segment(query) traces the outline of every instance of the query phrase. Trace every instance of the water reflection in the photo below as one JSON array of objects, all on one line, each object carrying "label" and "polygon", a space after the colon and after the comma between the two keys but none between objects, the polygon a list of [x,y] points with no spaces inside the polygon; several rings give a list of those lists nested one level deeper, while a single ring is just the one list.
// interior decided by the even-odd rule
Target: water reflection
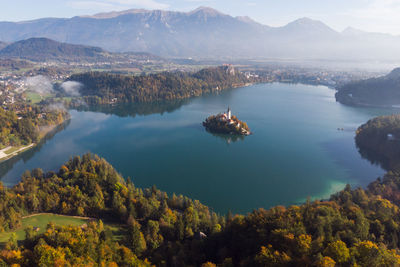
[{"label": "water reflection", "polygon": [[78,108],[73,108],[79,111],[85,111],[98,112],[106,114],[110,114],[115,115],[121,117],[135,117],[138,115],[145,115],[158,114],[171,113],[177,110],[183,106],[188,104],[192,101],[189,99],[177,99],[179,100],[162,101],[158,102],[138,103],[124,103],[113,105],[82,106]]},{"label": "water reflection", "polygon": [[230,145],[231,144],[239,141],[243,141],[245,137],[246,136],[240,135],[236,135],[224,134],[214,133],[208,130],[205,130],[209,133],[214,136],[218,139],[222,140],[227,143],[226,144]]},{"label": "water reflection", "polygon": [[[71,110],[71,123],[65,131],[59,133],[24,163],[21,158],[1,180],[8,186],[17,183],[23,171],[40,167],[44,170],[56,170],[72,156],[90,152],[105,158],[125,177],[131,177],[137,187],[144,188],[154,185],[166,192],[186,195],[212,207],[215,211],[223,213],[228,211],[246,213],[255,208],[279,205],[290,205],[308,197],[324,198],[349,183],[356,186],[366,184],[384,173],[382,169],[361,158],[354,145],[354,132],[345,129],[355,129],[371,117],[381,115],[377,110],[351,108],[324,99],[328,96],[334,99],[334,91],[329,89],[297,85],[268,84],[227,91],[220,95],[195,98],[191,101],[178,101],[161,103],[94,107],[89,109],[96,112],[82,112]],[[224,110],[228,106],[232,107],[235,113],[249,124],[256,134],[250,137],[209,134],[200,123],[210,115]],[[338,126],[346,131],[337,131]]]},{"label": "water reflection", "polygon": [[[119,117],[135,117],[138,115],[142,115],[161,114],[174,112],[183,106],[189,104],[191,100],[185,99],[181,100],[176,100],[159,102],[145,103],[127,103],[115,105],[84,106],[75,109],[79,111],[85,111],[98,112],[98,113],[115,115]],[[14,166],[18,162],[22,160],[24,163],[31,159],[35,154],[41,150],[44,145],[58,133],[67,128],[70,123],[69,119],[46,135],[46,137],[41,140],[40,143],[33,148],[26,151],[4,162],[0,163],[0,177],[4,177]]]},{"label": "water reflection", "polygon": [[[382,175],[382,171],[373,164],[372,166],[370,162],[359,156],[359,152],[354,148],[354,129],[353,131],[343,132],[338,132],[338,137],[325,141],[321,143],[321,148],[327,153],[334,163],[341,167],[342,170],[348,174],[348,177],[359,177],[356,181],[350,179],[341,185],[349,183],[353,186],[359,186],[357,185],[365,186],[371,182],[371,179],[375,179]],[[337,186],[333,186],[328,188],[326,192],[324,192],[324,196],[331,196],[329,195],[336,192],[340,190],[331,190]],[[358,184],[353,184],[355,182]]]},{"label": "water reflection", "polygon": [[17,155],[17,156],[13,157],[10,159],[5,161],[0,164],[0,177],[3,177],[6,173],[7,175],[8,171],[12,169],[15,164],[21,160],[25,163],[26,162],[32,158],[35,154],[41,150],[44,145],[58,133],[66,129],[69,125],[71,121],[69,118],[68,120],[57,126],[51,131],[43,138],[41,140],[37,145],[30,149]]},{"label": "water reflection", "polygon": [[375,145],[365,146],[357,142],[356,143],[357,148],[362,158],[366,159],[373,164],[379,166],[387,171],[400,171],[400,143],[395,141],[385,140],[374,141],[370,140]]}]

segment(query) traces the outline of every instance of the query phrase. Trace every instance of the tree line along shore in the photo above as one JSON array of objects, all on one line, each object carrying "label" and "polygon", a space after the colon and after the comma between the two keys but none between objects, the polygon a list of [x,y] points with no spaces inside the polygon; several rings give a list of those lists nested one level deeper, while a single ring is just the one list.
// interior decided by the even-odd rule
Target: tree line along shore
[{"label": "tree line along shore", "polygon": [[83,84],[79,92],[79,96],[69,97],[59,86],[55,86],[55,94],[36,103],[29,103],[21,100],[14,104],[4,107],[0,107],[0,122],[2,126],[0,134],[0,161],[8,159],[32,147],[42,139],[49,131],[69,118],[68,111],[64,108],[81,108],[87,106],[105,105],[120,103],[142,103],[149,104],[159,101],[178,100],[202,95],[208,93],[213,93],[227,89],[246,85],[250,81],[245,75],[236,70],[233,66],[229,65],[204,69],[194,73],[178,72],[165,72],[156,74],[133,76],[135,75],[121,75],[102,72],[91,72],[72,75],[69,79]]},{"label": "tree line along shore", "polygon": [[[22,218],[28,215],[42,212],[95,218],[95,220],[79,226],[58,226],[51,223],[40,233],[29,227],[25,231],[25,239],[18,242],[11,237],[0,251],[0,265],[18,264],[24,266],[84,265],[119,266],[332,266],[395,266],[400,264],[398,229],[400,222],[400,175],[392,172],[373,182],[365,189],[352,189],[348,186],[325,201],[316,201],[288,207],[278,206],[267,210],[261,209],[255,210],[246,215],[234,214],[219,215],[198,201],[179,195],[168,195],[155,187],[144,189],[135,187],[131,180],[125,180],[109,163],[95,155],[86,154],[81,157],[75,157],[62,165],[58,171],[45,173],[40,168],[25,172],[18,184],[11,188],[0,186],[0,232],[7,232],[20,227]],[[110,220],[127,230],[118,240],[113,238],[114,234],[104,222]]]}]

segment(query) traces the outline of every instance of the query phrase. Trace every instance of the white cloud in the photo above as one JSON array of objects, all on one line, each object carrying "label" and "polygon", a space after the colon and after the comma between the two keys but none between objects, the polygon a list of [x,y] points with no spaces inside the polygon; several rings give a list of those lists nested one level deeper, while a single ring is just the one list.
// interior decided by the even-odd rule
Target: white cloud
[{"label": "white cloud", "polygon": [[400,22],[400,0],[370,0],[365,6],[360,8],[349,11],[344,14],[357,20],[360,25],[364,25],[363,29],[364,28],[369,31],[385,32],[389,33],[393,33],[400,34],[400,27],[399,29]]},{"label": "white cloud", "polygon": [[185,2],[215,2],[215,0],[185,0]]},{"label": "white cloud", "polygon": [[104,11],[113,9],[114,10],[121,10],[131,8],[137,8],[160,9],[165,9],[169,7],[169,5],[164,3],[158,2],[155,0],[88,0],[90,1],[84,0],[76,0],[68,2],[69,6],[76,9],[95,10],[99,10]]},{"label": "white cloud", "polygon": [[36,75],[38,76],[30,77],[26,78],[26,84],[29,90],[41,94],[39,95],[44,95],[53,93],[54,92],[52,83],[51,82],[47,77],[40,75]]},{"label": "white cloud", "polygon": [[257,6],[257,3],[255,2],[246,2],[246,5],[249,6]]},{"label": "white cloud", "polygon": [[61,84],[61,87],[67,95],[74,96],[80,96],[80,90],[83,86],[83,84],[79,82],[73,81],[66,81]]},{"label": "white cloud", "polygon": [[97,11],[100,10],[105,11],[115,7],[114,5],[97,1],[71,1],[73,2],[68,2],[67,5],[75,9],[91,10],[96,9]]},{"label": "white cloud", "polygon": [[400,1],[398,0],[373,0],[365,7],[361,8],[357,10],[354,10],[354,15],[360,18],[371,19],[389,19],[400,18],[399,16],[400,6]]},{"label": "white cloud", "polygon": [[164,9],[169,7],[169,5],[163,3],[157,2],[153,0],[106,0],[107,2],[112,3],[129,6],[137,6],[146,8],[157,9]]}]

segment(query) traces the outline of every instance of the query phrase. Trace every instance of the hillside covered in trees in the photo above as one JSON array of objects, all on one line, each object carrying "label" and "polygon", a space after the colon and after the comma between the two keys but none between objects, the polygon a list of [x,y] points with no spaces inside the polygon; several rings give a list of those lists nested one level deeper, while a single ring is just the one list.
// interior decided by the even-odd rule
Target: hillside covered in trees
[{"label": "hillside covered in trees", "polygon": [[163,61],[164,59],[149,53],[141,52],[115,53],[106,51],[99,47],[80,45],[61,42],[46,38],[40,37],[36,37],[23,40],[19,40],[10,44],[0,43],[0,59],[4,60],[17,59],[29,60],[36,62],[56,61],[69,63],[70,62],[114,62],[116,61],[121,62],[144,60],[158,60]]},{"label": "hillside covered in trees", "polygon": [[366,123],[359,127],[356,133],[356,144],[362,156],[370,160],[371,162],[379,164],[387,170],[400,170],[400,114],[395,114],[397,115],[382,116],[371,119]]},{"label": "hillside covered in trees", "polygon": [[0,57],[6,57],[26,59],[36,61],[55,60],[53,59],[63,60],[61,59],[72,61],[73,59],[78,60],[104,60],[106,57],[106,52],[100,48],[87,46],[62,43],[45,38],[30,38],[30,39],[18,41],[19,42],[12,43],[0,50]]},{"label": "hillside covered in trees", "polygon": [[[217,215],[209,208],[184,196],[168,195],[154,187],[147,189],[136,188],[130,179],[126,181],[105,160],[93,155],[87,154],[81,157],[74,157],[54,172],[44,173],[40,168],[25,172],[20,183],[11,188],[0,186],[0,232],[18,227],[23,215],[41,212],[50,212],[71,215],[83,215],[98,219],[83,227],[59,227],[50,223],[44,233],[38,234],[31,228],[26,228],[26,239],[18,244],[12,236],[0,252],[0,264],[6,265],[17,264],[24,266],[147,266],[151,265],[162,266],[395,266],[400,264],[399,246],[400,202],[400,176],[396,173],[389,173],[383,178],[371,183],[367,189],[352,189],[348,186],[342,191],[332,196],[329,201],[308,202],[299,206],[275,207],[268,210],[260,209],[245,215]],[[115,241],[103,221],[112,219],[128,229],[122,240]]]},{"label": "hillside covered in trees", "polygon": [[387,75],[382,77],[368,79],[349,83],[339,88],[336,94],[336,100],[344,104],[362,106],[396,106],[400,105],[400,68],[397,68]]},{"label": "hillside covered in trees", "polygon": [[39,105],[19,104],[6,110],[0,107],[0,123],[1,127],[0,136],[0,149],[9,146],[13,146],[26,145],[39,140],[41,130],[48,126],[54,126],[63,122],[69,116],[68,112],[62,109],[55,109],[47,106]]},{"label": "hillside covered in trees", "polygon": [[243,74],[237,71],[231,66],[222,66],[215,68],[206,68],[195,73],[177,72],[172,73],[166,72],[155,74],[135,76],[131,75],[124,75],[101,72],[91,72],[72,75],[69,80],[82,83],[84,87],[80,89],[80,93],[84,101],[90,105],[103,104],[107,104],[119,102],[128,102],[132,103],[182,99],[201,95],[207,93],[217,92],[224,89],[242,86],[250,82]]}]

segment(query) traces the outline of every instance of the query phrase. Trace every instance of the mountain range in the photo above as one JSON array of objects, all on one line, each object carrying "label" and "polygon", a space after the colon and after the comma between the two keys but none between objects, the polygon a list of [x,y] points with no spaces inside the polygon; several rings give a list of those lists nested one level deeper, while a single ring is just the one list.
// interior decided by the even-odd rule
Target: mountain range
[{"label": "mountain range", "polygon": [[248,17],[234,17],[207,7],[201,7],[190,12],[184,12],[136,9],[119,12],[102,13],[91,16],[80,16],[69,18],[45,18],[36,20],[19,22],[0,22],[0,41],[9,43],[35,37],[44,37],[62,42],[99,47],[114,52],[140,51],[153,53],[165,57],[174,57],[185,58],[189,57],[206,59],[215,58],[236,59],[247,58],[302,59],[369,60],[400,60],[400,37],[385,34],[369,33],[350,28],[342,32],[338,32],[321,22],[307,18],[301,18],[282,27],[272,27],[260,24]]}]

